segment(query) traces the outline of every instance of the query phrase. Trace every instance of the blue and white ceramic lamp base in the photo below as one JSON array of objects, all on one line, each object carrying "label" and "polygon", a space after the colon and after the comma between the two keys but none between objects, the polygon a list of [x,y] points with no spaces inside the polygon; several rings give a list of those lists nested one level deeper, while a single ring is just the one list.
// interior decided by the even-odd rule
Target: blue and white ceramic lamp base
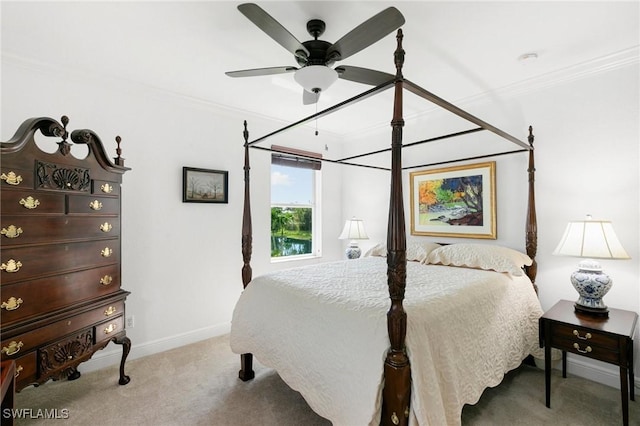
[{"label": "blue and white ceramic lamp base", "polygon": [[571,283],[579,294],[579,298],[575,304],[575,310],[582,313],[600,316],[608,316],[608,309],[602,299],[612,286],[612,280],[607,274],[603,272],[599,262],[589,259],[580,262],[576,271],[571,274]]},{"label": "blue and white ceramic lamp base", "polygon": [[358,245],[357,242],[351,242],[345,251],[347,259],[356,259],[360,258],[361,254],[361,250]]}]

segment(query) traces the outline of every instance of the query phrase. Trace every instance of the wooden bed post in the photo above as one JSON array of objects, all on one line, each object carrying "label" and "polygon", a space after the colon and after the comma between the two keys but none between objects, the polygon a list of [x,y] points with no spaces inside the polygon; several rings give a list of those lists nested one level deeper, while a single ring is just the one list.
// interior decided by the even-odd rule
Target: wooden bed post
[{"label": "wooden bed post", "polygon": [[[245,185],[244,194],[244,205],[242,227],[242,253],[243,259],[242,276],[243,288],[246,288],[252,278],[252,269],[250,264],[252,251],[252,230],[250,200],[250,176],[249,153],[249,142],[248,144],[249,133],[247,129],[247,123],[245,119],[243,132],[244,140],[244,181]],[[255,374],[252,367],[253,357],[251,353],[241,354],[241,368],[239,372],[239,378],[245,382],[254,378]]]},{"label": "wooden bed post", "polygon": [[530,279],[537,294],[538,290],[535,280],[537,275],[537,263],[535,259],[537,252],[537,224],[535,202],[535,185],[534,187],[535,177],[534,148],[533,145],[534,141],[533,128],[529,125],[529,132],[528,141],[531,148],[529,151],[528,178],[528,205],[527,212],[526,235],[526,243],[525,245],[527,254],[533,261],[532,265],[525,268],[527,275]]},{"label": "wooden bed post", "polygon": [[407,316],[403,306],[403,302],[406,284],[406,233],[403,202],[402,177],[402,129],[404,125],[403,114],[403,83],[402,68],[404,61],[404,51],[402,47],[402,29],[397,31],[397,48],[394,55],[396,70],[394,108],[392,124],[392,138],[391,183],[387,243],[387,268],[388,283],[391,306],[387,314],[387,321],[390,344],[384,366],[384,383],[381,420],[381,425],[408,425],[411,387],[411,369],[405,346],[407,323]]}]

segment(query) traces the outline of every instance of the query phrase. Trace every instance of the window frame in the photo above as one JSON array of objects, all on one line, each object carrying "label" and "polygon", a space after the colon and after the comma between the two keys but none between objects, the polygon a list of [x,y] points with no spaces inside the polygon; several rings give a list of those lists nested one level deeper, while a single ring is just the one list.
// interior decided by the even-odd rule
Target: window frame
[{"label": "window frame", "polygon": [[[270,256],[271,263],[276,263],[321,257],[322,255],[322,222],[321,207],[322,181],[321,162],[314,158],[321,158],[322,155],[298,150],[285,152],[284,154],[282,147],[277,147],[276,153],[272,153],[272,159],[270,169],[270,176],[272,175],[273,165],[286,168],[296,168],[309,169],[313,172],[312,177],[312,194],[313,198],[310,204],[276,203],[273,202],[270,194],[270,206],[269,213],[273,207],[288,208],[311,208],[312,221],[311,226],[311,253],[297,255],[275,256],[277,257]],[[273,160],[278,157],[278,161]]]}]

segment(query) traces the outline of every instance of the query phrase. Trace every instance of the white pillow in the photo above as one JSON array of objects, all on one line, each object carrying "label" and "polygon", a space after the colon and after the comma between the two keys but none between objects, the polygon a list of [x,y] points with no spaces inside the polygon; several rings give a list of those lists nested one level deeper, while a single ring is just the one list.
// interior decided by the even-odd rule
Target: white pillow
[{"label": "white pillow", "polygon": [[[424,262],[431,251],[441,246],[438,244],[430,242],[407,242],[406,252],[407,260],[410,261]],[[387,253],[387,249],[386,244],[380,243],[366,251],[363,257],[377,256],[386,257]]]},{"label": "white pillow", "polygon": [[369,257],[373,256],[382,257],[386,257],[387,253],[386,244],[380,243],[374,246],[366,251],[363,256],[364,257]]},{"label": "white pillow", "polygon": [[524,253],[505,247],[495,245],[483,244],[460,243],[443,246],[433,251],[432,250],[424,263],[431,264],[438,264],[482,269],[508,273],[514,276],[522,276],[524,273],[522,267],[532,265],[532,259]]},{"label": "white pillow", "polygon": [[428,255],[434,250],[441,247],[438,243],[426,242],[421,243],[417,242],[408,242],[406,251],[407,261],[415,261],[424,263]]}]

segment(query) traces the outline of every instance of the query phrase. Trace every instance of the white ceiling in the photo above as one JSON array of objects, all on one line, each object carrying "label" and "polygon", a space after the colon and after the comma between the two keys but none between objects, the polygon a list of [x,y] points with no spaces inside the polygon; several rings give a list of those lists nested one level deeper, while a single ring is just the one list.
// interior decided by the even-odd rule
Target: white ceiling
[{"label": "white ceiling", "polygon": [[[84,1],[62,2],[18,2],[2,1],[2,60],[20,60],[161,89],[178,95],[290,122],[315,112],[315,106],[302,106],[302,92],[293,79],[293,74],[243,78],[226,77],[224,71],[275,66],[297,66],[293,56],[254,25],[235,8],[242,2],[201,1],[195,2],[102,2]],[[367,19],[389,6],[396,6],[404,16],[405,77],[451,102],[474,98],[543,79],[558,73],[580,71],[580,67],[628,58],[637,61],[639,38],[639,2],[525,1],[494,2],[424,1],[398,2],[376,1],[260,1],[259,5],[302,42],[311,38],[306,31],[306,22],[313,18],[325,20],[327,27],[322,39],[333,42]],[[393,57],[395,38],[393,34],[336,65],[351,65],[394,73]],[[340,80],[321,95],[320,109],[366,90],[367,86]],[[388,126],[391,116],[387,100],[383,106],[371,102],[371,114]],[[538,53],[538,59],[526,64],[518,60],[519,56],[531,52]],[[332,121],[324,121],[323,126],[333,126]]]}]

